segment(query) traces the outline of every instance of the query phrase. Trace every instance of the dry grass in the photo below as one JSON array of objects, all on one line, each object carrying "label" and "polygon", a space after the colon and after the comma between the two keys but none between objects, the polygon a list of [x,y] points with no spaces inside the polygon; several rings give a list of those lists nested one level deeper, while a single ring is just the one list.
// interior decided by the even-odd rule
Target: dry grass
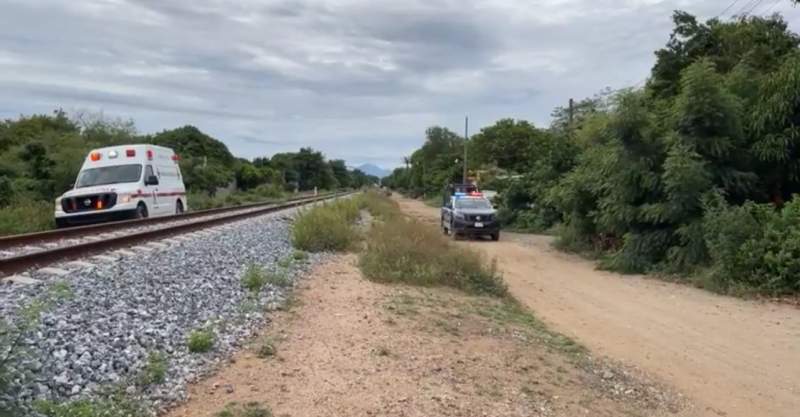
[{"label": "dry grass", "polygon": [[366,238],[366,247],[360,258],[360,267],[367,278],[379,282],[397,282],[421,286],[444,286],[451,287],[475,294],[487,294],[497,296],[506,296],[507,290],[494,262],[486,262],[486,258],[476,251],[454,245],[434,228],[402,215],[396,203],[385,197],[372,193],[365,198],[368,207],[372,213],[382,220],[374,223]]},{"label": "dry grass", "polygon": [[311,208],[300,213],[293,224],[292,236],[294,246],[299,249],[310,252],[321,252],[330,251],[339,252],[351,249],[359,237],[354,225],[359,216],[361,201],[359,197],[338,200]]}]

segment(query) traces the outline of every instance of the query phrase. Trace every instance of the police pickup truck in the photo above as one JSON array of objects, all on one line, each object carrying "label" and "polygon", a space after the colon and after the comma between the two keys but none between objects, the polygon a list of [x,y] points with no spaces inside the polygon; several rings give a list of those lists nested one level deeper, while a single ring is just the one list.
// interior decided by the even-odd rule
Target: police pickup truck
[{"label": "police pickup truck", "polygon": [[462,235],[469,236],[490,236],[493,241],[499,240],[500,234],[500,225],[496,218],[496,212],[489,200],[487,199],[472,186],[452,186],[448,189],[454,191],[446,191],[441,212],[441,224],[443,232],[450,235],[455,239]]}]

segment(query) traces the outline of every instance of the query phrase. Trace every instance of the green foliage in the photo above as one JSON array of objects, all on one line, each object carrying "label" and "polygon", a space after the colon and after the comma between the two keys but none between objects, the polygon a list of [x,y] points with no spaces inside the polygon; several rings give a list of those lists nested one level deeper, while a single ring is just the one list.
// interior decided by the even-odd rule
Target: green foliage
[{"label": "green foliage", "polygon": [[44,201],[21,200],[5,207],[0,208],[0,235],[18,234],[51,229],[54,225],[54,219],[53,215],[54,209],[53,203]]},{"label": "green foliage", "polygon": [[273,415],[269,407],[263,405],[257,402],[249,402],[245,404],[240,404],[232,401],[231,403],[227,404],[223,410],[215,414],[215,417],[272,417]]},{"label": "green foliage", "polygon": [[210,351],[214,345],[216,337],[212,329],[199,329],[191,331],[187,339],[187,345],[189,352],[196,353],[202,353]]},{"label": "green foliage", "polygon": [[778,211],[769,205],[749,203],[739,206],[729,206],[718,200],[710,204],[704,223],[706,240],[714,261],[713,277],[723,288],[736,290],[747,288],[762,292],[773,294],[795,293],[800,292],[800,206],[800,200],[794,199]]},{"label": "green foliage", "polygon": [[327,203],[302,211],[295,220],[292,227],[292,233],[293,245],[299,249],[311,252],[336,251],[344,251],[350,249],[357,240],[359,236],[353,224],[359,216],[359,202],[355,199],[342,199]]},{"label": "green foliage", "polygon": [[[645,88],[603,93],[555,110],[550,130],[539,129],[526,122],[504,119],[484,129],[470,141],[471,171],[478,174],[481,188],[498,190],[499,219],[508,227],[533,231],[558,230],[557,246],[598,256],[603,267],[624,272],[661,272],[696,275],[695,282],[720,290],[739,291],[745,288],[767,293],[798,292],[795,259],[797,204],[792,196],[800,192],[800,36],[788,30],[786,22],[778,15],[770,17],[748,16],[726,21],[713,19],[703,23],[690,14],[678,11],[673,17],[676,26],[666,46],[655,53],[657,60]],[[433,191],[449,179],[458,179],[460,139],[439,129],[428,131],[428,141],[384,182],[415,196]],[[436,165],[438,155],[451,163]]]},{"label": "green foliage", "polygon": [[308,259],[308,253],[304,251],[300,250],[295,250],[292,255],[292,259],[296,261],[304,261]]},{"label": "green foliage", "polygon": [[255,264],[249,264],[241,280],[243,287],[252,293],[258,294],[267,282],[266,275],[262,267]]},{"label": "green foliage", "polygon": [[119,393],[116,393],[108,397],[96,400],[90,400],[86,399],[60,403],[49,401],[41,401],[37,403],[35,407],[38,412],[47,417],[142,417],[150,415],[143,405]]},{"label": "green foliage", "polygon": [[274,342],[269,338],[263,338],[260,342],[256,353],[258,357],[262,358],[266,358],[274,356],[277,352]]},{"label": "green foliage", "polygon": [[161,384],[165,381],[168,368],[168,363],[166,355],[160,352],[151,352],[148,356],[147,364],[145,366],[140,372],[137,380],[138,384],[144,386],[148,385]]}]

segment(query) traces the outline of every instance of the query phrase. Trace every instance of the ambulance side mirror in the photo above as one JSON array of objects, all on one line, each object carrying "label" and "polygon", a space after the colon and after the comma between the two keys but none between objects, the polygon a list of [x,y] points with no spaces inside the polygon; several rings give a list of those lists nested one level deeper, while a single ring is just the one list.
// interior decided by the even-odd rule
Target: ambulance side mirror
[{"label": "ambulance side mirror", "polygon": [[145,179],[145,184],[146,186],[151,185],[158,185],[159,183],[157,176],[153,175],[150,176]]}]

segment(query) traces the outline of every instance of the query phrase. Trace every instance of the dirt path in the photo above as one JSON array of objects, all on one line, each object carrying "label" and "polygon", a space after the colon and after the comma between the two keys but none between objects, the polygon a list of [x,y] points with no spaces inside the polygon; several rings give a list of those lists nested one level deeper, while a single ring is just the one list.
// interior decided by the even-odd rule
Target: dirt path
[{"label": "dirt path", "polygon": [[596,368],[577,362],[574,345],[548,332],[526,311],[500,299],[468,296],[456,291],[376,284],[365,280],[357,269],[355,255],[340,256],[316,268],[301,285],[288,312],[277,313],[263,335],[276,345],[275,355],[263,359],[255,354],[263,342],[255,343],[212,377],[191,387],[189,402],[169,413],[167,417],[266,416],[264,412],[217,414],[232,403],[253,404],[253,410],[270,408],[276,417],[382,416],[413,417],[455,416],[471,417],[578,416],[671,416],[675,405],[659,387],[627,377],[617,369]]},{"label": "dirt path", "polygon": [[[754,302],[716,295],[693,288],[635,276],[625,276],[596,270],[591,262],[551,249],[549,237],[505,233],[499,242],[463,242],[497,259],[513,294],[558,331],[574,337],[595,352],[637,367],[655,375],[693,397],[697,405],[696,414],[704,416],[761,416],[794,417],[800,415],[800,310],[790,306]],[[412,200],[399,200],[404,211],[435,224],[438,220],[438,210]]]}]

